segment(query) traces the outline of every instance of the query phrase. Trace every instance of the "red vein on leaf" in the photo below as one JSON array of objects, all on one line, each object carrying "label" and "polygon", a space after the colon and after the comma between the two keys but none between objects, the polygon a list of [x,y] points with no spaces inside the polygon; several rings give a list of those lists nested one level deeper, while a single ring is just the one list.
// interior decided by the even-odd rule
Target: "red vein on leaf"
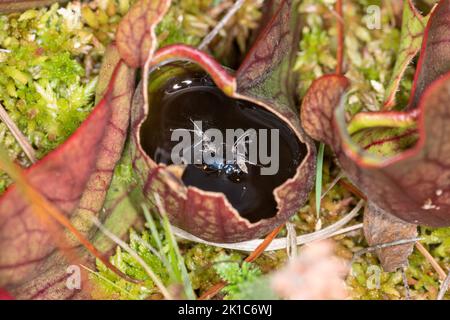
[{"label": "red vein on leaf", "polygon": [[154,25],[149,30],[151,42],[147,57],[143,67],[142,74],[143,79],[142,86],[145,107],[149,109],[149,96],[147,88],[148,88],[148,82],[149,72],[151,64],[155,51],[157,47],[157,40],[155,32],[155,28],[157,24],[161,21],[165,14],[169,9],[171,5],[171,0],[163,0],[163,8],[159,14],[159,18],[154,21]]}]

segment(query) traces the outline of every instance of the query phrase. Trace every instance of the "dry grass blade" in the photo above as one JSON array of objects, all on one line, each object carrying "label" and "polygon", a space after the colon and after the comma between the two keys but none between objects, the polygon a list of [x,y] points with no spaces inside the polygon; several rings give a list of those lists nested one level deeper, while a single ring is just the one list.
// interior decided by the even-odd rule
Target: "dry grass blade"
[{"label": "dry grass blade", "polygon": [[323,192],[320,199],[323,200],[326,195],[330,192],[341,179],[345,176],[343,172],[340,172],[336,177],[331,183],[327,189]]},{"label": "dry grass blade", "polygon": [[93,275],[105,282],[119,291],[124,294],[128,296],[132,299],[135,300],[139,300],[139,297],[133,295],[128,291],[118,285],[117,284],[101,274],[100,272],[96,271],[93,270],[84,265],[80,265],[81,267]]},{"label": "dry grass blade", "polygon": [[438,263],[427,250],[420,242],[417,242],[415,245],[418,250],[426,259],[436,271],[438,273],[440,280],[442,280],[443,281],[446,277],[446,273]]},{"label": "dry grass blade", "polygon": [[[252,262],[258,258],[266,249],[282,229],[285,225],[281,225],[273,230],[263,241],[245,260],[245,262]],[[222,281],[212,287],[199,298],[199,300],[208,300],[212,298],[220,292],[227,284],[226,282]]]},{"label": "dry grass blade", "polygon": [[161,21],[171,5],[171,0],[138,0],[131,8],[121,21],[117,29],[116,36],[116,44],[120,54],[121,58],[125,61],[127,65],[133,68],[138,68],[143,67],[155,50],[157,46],[155,31],[157,24]]},{"label": "dry grass blade", "polygon": [[247,262],[252,262],[258,258],[267,248],[270,244],[275,238],[285,225],[280,225],[280,226],[274,229],[253,252],[244,260]]},{"label": "dry grass blade", "polygon": [[437,300],[443,300],[445,293],[447,292],[450,285],[450,273],[449,273],[442,284],[438,295],[437,298]]},{"label": "dry grass blade", "polygon": [[401,270],[402,278],[405,290],[405,298],[406,300],[410,300],[411,299],[411,295],[409,286],[406,271],[406,267],[402,267]]},{"label": "dry grass blade", "polygon": [[362,249],[356,252],[355,253],[350,263],[351,264],[359,257],[364,254],[375,251],[377,250],[395,246],[398,246],[411,243],[416,243],[421,240],[423,239],[419,237],[408,239],[403,239],[381,244],[376,245]]}]

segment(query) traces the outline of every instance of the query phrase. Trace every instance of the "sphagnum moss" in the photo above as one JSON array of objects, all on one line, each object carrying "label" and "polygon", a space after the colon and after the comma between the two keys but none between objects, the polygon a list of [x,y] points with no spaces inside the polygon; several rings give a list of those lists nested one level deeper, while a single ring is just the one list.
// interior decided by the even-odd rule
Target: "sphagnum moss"
[{"label": "sphagnum moss", "polygon": [[[348,109],[350,115],[363,110],[378,110],[382,105],[385,87],[388,83],[396,56],[400,30],[395,23],[394,14],[389,6],[381,6],[382,28],[368,31],[366,9],[368,5],[381,5],[381,1],[359,1],[346,1],[345,17],[346,29],[346,70],[353,83]],[[305,18],[304,28],[295,70],[299,74],[300,80],[299,95],[302,96],[313,80],[321,75],[334,72],[336,64],[335,53],[336,47],[335,38],[335,16],[332,12],[335,0],[304,0],[300,9]],[[383,272],[376,257],[370,253],[357,258],[347,279],[351,297],[355,299],[400,299],[406,297],[401,272],[388,273]],[[242,253],[183,241],[181,247],[194,289],[201,294],[220,280],[225,280],[230,274],[219,276],[216,271],[217,263],[225,256],[240,264],[246,256]],[[440,283],[436,273],[425,259],[417,250],[413,252],[407,274],[413,299],[435,299]],[[342,218],[351,203],[356,201],[351,193],[338,184],[321,200],[321,217],[325,226]],[[449,228],[433,229],[421,228],[421,236],[425,237],[423,243],[442,267],[449,269],[450,243]],[[337,243],[336,254],[351,261],[354,253],[367,246],[361,230],[348,235],[336,237]],[[311,194],[310,200],[292,220],[299,234],[313,232],[316,224],[315,215],[315,195]],[[287,261],[286,251],[264,253],[254,264],[265,274],[277,269]],[[197,44],[200,37],[206,34],[206,23],[191,23],[195,28],[190,38],[175,31],[172,39],[161,32],[162,40],[168,43],[183,41],[192,44]],[[330,184],[339,173],[331,154],[326,154],[323,170],[323,190],[327,189]],[[413,68],[409,68],[401,85],[398,102],[405,101],[412,82]],[[252,284],[253,292],[247,286],[241,296],[254,297],[259,287]],[[189,9],[182,20],[190,23],[196,20],[188,15],[204,7],[195,9]],[[230,287],[231,297],[240,297],[239,287]],[[176,6],[168,16],[176,17],[183,10]],[[161,29],[170,30],[170,20],[162,23]],[[120,287],[124,289],[125,284],[118,279]],[[357,218],[353,223],[360,222],[361,218]],[[287,235],[283,229],[281,236]]]}]

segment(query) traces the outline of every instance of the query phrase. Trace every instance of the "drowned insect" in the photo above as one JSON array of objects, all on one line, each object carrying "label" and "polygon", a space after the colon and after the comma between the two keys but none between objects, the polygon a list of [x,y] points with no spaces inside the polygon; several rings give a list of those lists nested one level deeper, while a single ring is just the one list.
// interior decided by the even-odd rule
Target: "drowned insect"
[{"label": "drowned insect", "polygon": [[[194,157],[197,166],[210,173],[215,172],[219,174],[224,173],[227,175],[238,175],[244,173],[248,174],[248,170],[247,163],[256,166],[261,166],[255,161],[250,161],[248,154],[248,145],[256,142],[256,131],[248,129],[238,136],[236,140],[232,144],[228,142],[219,142],[213,137],[203,130],[198,121],[190,120],[195,129],[183,129],[194,134],[198,141],[189,146],[189,151],[195,154],[197,149],[201,151]],[[190,163],[183,157],[183,164]],[[203,163],[199,164],[200,160]]]}]

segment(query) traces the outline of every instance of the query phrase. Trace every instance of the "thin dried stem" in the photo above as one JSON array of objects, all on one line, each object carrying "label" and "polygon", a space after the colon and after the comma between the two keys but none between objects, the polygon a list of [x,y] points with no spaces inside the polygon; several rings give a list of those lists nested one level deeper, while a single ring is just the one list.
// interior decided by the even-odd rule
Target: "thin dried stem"
[{"label": "thin dried stem", "polygon": [[418,250],[426,259],[428,261],[438,274],[441,281],[443,281],[446,277],[446,273],[434,258],[420,242],[417,242],[416,245],[415,245]]},{"label": "thin dried stem", "polygon": [[337,177],[333,180],[328,188],[323,192],[321,196],[321,200],[330,192],[341,179],[345,176],[343,172],[340,172]]},{"label": "thin dried stem", "polygon": [[69,218],[65,215],[52,203],[29,183],[21,168],[11,161],[4,150],[0,149],[0,167],[15,181],[17,186],[24,196],[29,202],[33,212],[51,230],[53,235],[58,235],[60,239],[55,239],[56,246],[66,253],[69,258],[74,261],[76,260],[70,250],[66,249],[70,247],[66,242],[65,235],[60,232],[50,218],[54,219],[58,223],[69,231],[88,251],[102,262],[106,266],[119,276],[132,283],[142,283],[128,276],[119,270],[113,265],[107,259],[79,230],[74,227]]},{"label": "thin dried stem", "polygon": [[247,262],[252,262],[258,258],[267,248],[272,242],[285,225],[280,225],[280,226],[274,229],[263,241],[245,260]]},{"label": "thin dried stem", "polygon": [[339,18],[337,20],[337,54],[336,60],[337,58],[336,74],[341,75],[343,71],[344,48],[344,32],[343,9],[343,5],[342,0],[337,0],[335,6],[335,10]]},{"label": "thin dried stem", "polygon": [[225,281],[221,281],[210,288],[201,296],[197,299],[200,300],[209,300],[218,294],[227,284]]},{"label": "thin dried stem", "polygon": [[357,197],[361,199],[365,199],[366,200],[367,198],[360,190],[351,183],[341,179],[339,182],[346,190],[350,192]]},{"label": "thin dried stem", "polygon": [[406,271],[406,267],[402,267],[404,268],[401,268],[401,271],[403,283],[405,290],[405,298],[406,300],[410,300],[411,298],[410,290],[407,278]]},{"label": "thin dried stem", "polygon": [[286,242],[286,248],[289,259],[294,259],[297,255],[297,237],[296,233],[295,226],[293,223],[289,222],[287,223],[286,224],[287,233]]},{"label": "thin dried stem", "polygon": [[131,299],[138,300],[139,298],[133,295],[129,292],[127,291],[123,288],[107,278],[108,277],[103,276],[100,272],[97,272],[82,264],[80,264],[81,267],[90,273],[109,284],[110,285],[123,293],[129,296]]},{"label": "thin dried stem", "polygon": [[[247,262],[252,262],[258,258],[267,248],[273,240],[278,234],[282,229],[285,225],[281,225],[274,229],[261,243],[244,261]],[[224,281],[221,281],[213,286],[202,295],[198,300],[208,300],[212,298],[220,292],[228,283]]]},{"label": "thin dried stem", "polygon": [[244,0],[237,0],[224,16],[213,29],[202,41],[198,47],[199,50],[204,50],[223,28],[227,23],[239,9],[240,9],[244,2]]},{"label": "thin dried stem", "polygon": [[[343,218],[337,222],[319,231],[303,235],[297,236],[297,245],[303,245],[315,241],[327,239],[342,234],[361,229],[363,225],[361,224],[354,225],[347,228],[342,228],[357,216],[360,210],[364,205],[364,201],[361,200],[354,209]],[[251,252],[253,251],[262,244],[263,240],[254,240],[237,243],[222,243],[208,242],[174,226],[172,227],[174,234],[181,238],[192,241],[218,247],[227,249]],[[271,242],[269,246],[264,250],[271,251],[286,249],[287,242],[285,237],[283,238],[278,238]]]},{"label": "thin dried stem", "polygon": [[99,229],[104,234],[118,245],[132,256],[141,266],[149,276],[160,291],[166,299],[170,300],[174,299],[170,293],[159,278],[142,258],[126,243],[114,234],[103,225],[96,217],[92,217],[91,220]]},{"label": "thin dried stem", "polygon": [[26,155],[32,163],[36,163],[37,159],[35,151],[28,140],[23,134],[14,122],[9,116],[4,108],[0,103],[0,119],[3,121]]}]

